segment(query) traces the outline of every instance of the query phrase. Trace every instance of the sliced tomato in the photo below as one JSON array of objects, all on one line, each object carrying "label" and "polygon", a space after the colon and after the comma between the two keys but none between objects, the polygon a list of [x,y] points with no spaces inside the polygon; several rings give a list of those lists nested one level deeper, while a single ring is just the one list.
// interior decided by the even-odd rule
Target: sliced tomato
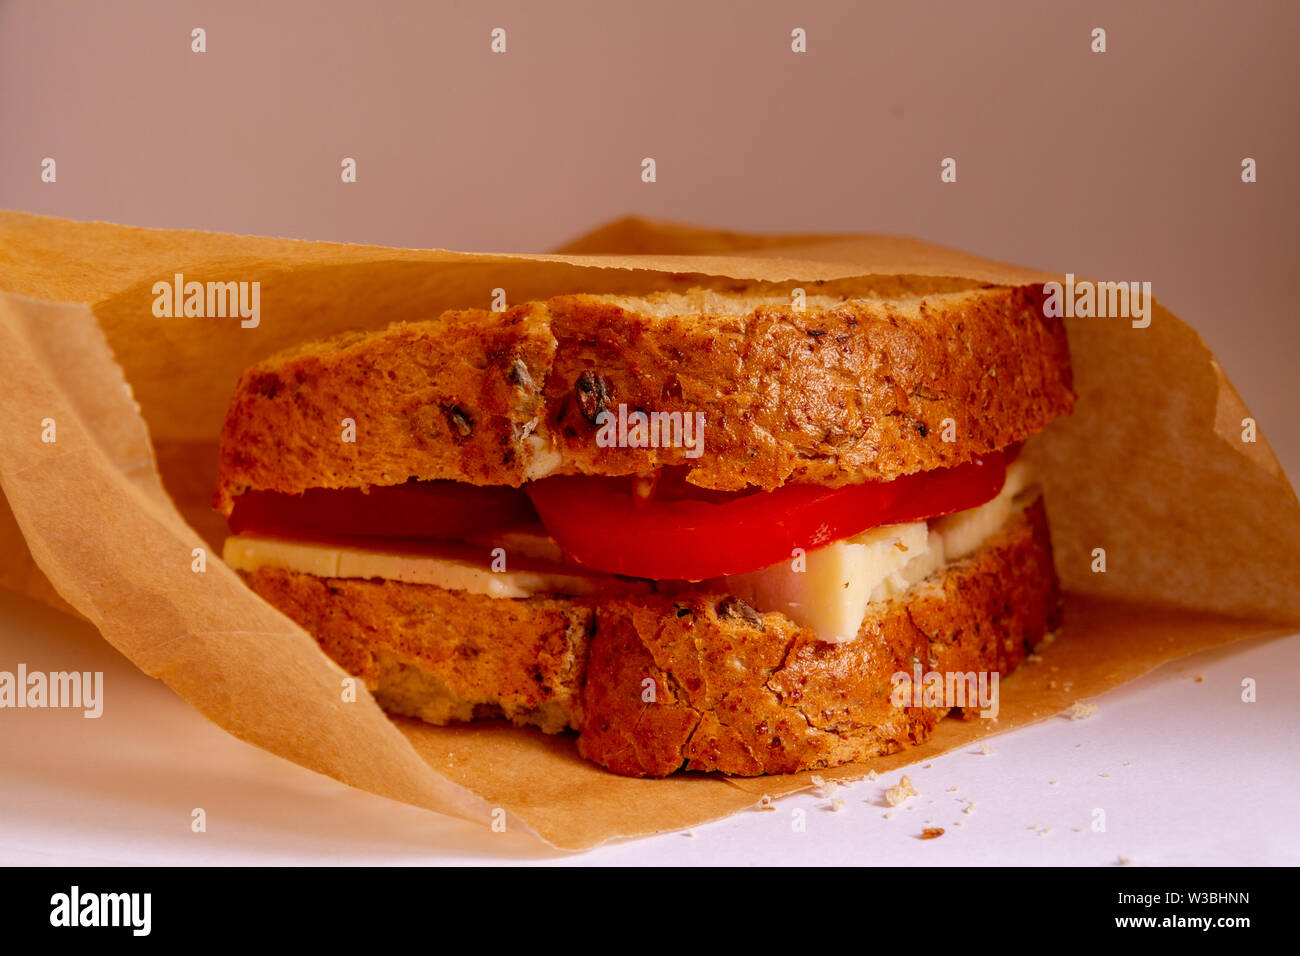
[{"label": "sliced tomato", "polygon": [[475,535],[489,534],[538,521],[528,496],[521,490],[502,486],[476,486],[454,481],[411,481],[401,485],[373,488],[366,492],[359,489],[310,489],[299,496],[267,491],[250,491],[238,497],[229,522],[232,531],[303,533],[336,536],[461,539]]},{"label": "sliced tomato", "polygon": [[794,548],[811,550],[880,525],[913,521],[944,515],[983,504],[997,495],[1005,481],[1006,457],[998,451],[970,464],[902,477],[888,482],[870,482],[835,488],[791,484],[772,491],[728,495],[693,489],[678,474],[661,472],[656,480],[557,475],[525,486],[540,518],[562,549],[583,565],[606,572],[655,579],[698,580],[756,570],[790,558]]}]

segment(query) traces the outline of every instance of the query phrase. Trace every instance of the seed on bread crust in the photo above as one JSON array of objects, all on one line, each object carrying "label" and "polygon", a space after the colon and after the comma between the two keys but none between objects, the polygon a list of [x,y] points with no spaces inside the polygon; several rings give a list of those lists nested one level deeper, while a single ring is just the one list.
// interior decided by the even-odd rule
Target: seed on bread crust
[{"label": "seed on bread crust", "polygon": [[463,409],[455,405],[442,407],[447,418],[453,433],[462,439],[467,438],[472,434],[474,425],[472,417]]},{"label": "seed on bread crust", "polygon": [[728,596],[717,604],[716,613],[720,619],[741,621],[760,631],[764,631],[764,625],[761,617],[756,610],[740,598],[733,596]]},{"label": "seed on bread crust", "polygon": [[608,384],[604,377],[589,370],[581,373],[575,382],[574,392],[580,413],[593,426],[597,425],[599,416],[608,409],[610,397]]}]

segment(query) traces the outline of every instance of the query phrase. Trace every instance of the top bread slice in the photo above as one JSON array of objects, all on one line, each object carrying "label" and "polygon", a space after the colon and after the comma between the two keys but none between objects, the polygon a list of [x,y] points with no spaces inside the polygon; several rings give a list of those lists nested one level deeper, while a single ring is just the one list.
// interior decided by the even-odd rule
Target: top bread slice
[{"label": "top bread slice", "polygon": [[[495,311],[451,311],[432,321],[394,323],[383,331],[351,333],[299,346],[253,365],[241,376],[222,430],[216,508],[228,516],[237,496],[251,489],[298,493],[308,489],[395,485],[413,478],[514,486],[550,474],[638,475],[664,465],[687,465],[691,483],[714,490],[771,489],[792,481],[834,486],[953,466],[1022,440],[1072,408],[1074,399],[1065,330],[1060,319],[1043,315],[1041,292],[1032,288],[987,287],[889,298],[810,295],[799,309],[787,294],[695,290],[642,296],[567,295]],[[599,413],[620,408],[704,415],[703,454],[692,458],[683,447],[601,447],[596,440]]]}]

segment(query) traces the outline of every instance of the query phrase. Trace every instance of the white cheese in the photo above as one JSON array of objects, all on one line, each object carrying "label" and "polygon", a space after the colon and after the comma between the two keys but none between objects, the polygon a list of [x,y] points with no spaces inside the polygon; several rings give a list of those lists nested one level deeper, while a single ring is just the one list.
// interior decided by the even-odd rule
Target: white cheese
[{"label": "white cheese", "polygon": [[541,593],[584,595],[603,593],[648,593],[649,583],[560,566],[504,552],[505,571],[492,570],[493,554],[490,549],[445,545],[404,548],[307,542],[243,534],[227,538],[223,551],[223,561],[235,570],[253,571],[260,567],[280,568],[323,577],[381,579],[430,585],[500,598],[522,598]]},{"label": "white cheese", "polygon": [[761,611],[780,611],[796,623],[813,629],[825,642],[836,643],[855,639],[870,601],[889,595],[892,580],[928,552],[929,536],[925,521],[904,524],[881,526],[767,568],[721,579],[724,587]]},{"label": "white cheese", "polygon": [[1007,467],[1006,480],[1002,490],[995,498],[983,505],[934,520],[934,528],[942,537],[946,561],[951,563],[971,555],[1010,518],[1014,510],[1013,499],[1032,483],[1033,477],[1028,463],[1019,459]]},{"label": "white cheese", "polygon": [[722,578],[720,584],[760,611],[779,611],[800,625],[810,628],[825,642],[837,643],[856,639],[870,604],[895,597],[950,564],[972,554],[1004,525],[1018,507],[1017,496],[1034,482],[1033,474],[1026,462],[1018,460],[1008,467],[1005,485],[997,497],[980,506],[939,519],[879,527],[759,571]]}]

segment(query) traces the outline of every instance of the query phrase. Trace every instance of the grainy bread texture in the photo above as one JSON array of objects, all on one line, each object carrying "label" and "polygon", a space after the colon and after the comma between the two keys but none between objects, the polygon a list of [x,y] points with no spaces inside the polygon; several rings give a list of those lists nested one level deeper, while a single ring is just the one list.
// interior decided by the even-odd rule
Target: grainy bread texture
[{"label": "grainy bread texture", "polygon": [[[662,465],[687,465],[691,483],[709,489],[773,488],[791,480],[837,486],[955,465],[1023,439],[1071,409],[1074,400],[1064,327],[1059,319],[1044,317],[1039,294],[1032,289],[996,287],[893,299],[847,299],[813,295],[799,311],[787,296],[698,291],[638,297],[574,295],[518,305],[504,312],[452,311],[433,321],[395,324],[381,332],[349,334],[295,348],[254,365],[242,376],[223,425],[216,507],[228,516],[235,497],[250,489],[298,493],[308,489],[399,484],[413,478],[515,486],[550,473],[637,474]],[[630,411],[702,413],[706,422],[702,457],[688,457],[686,448],[599,447],[596,416],[622,405]],[[355,421],[355,442],[340,441],[345,418]],[[951,418],[951,441],[944,440],[944,424]]]},{"label": "grainy bread texture", "polygon": [[551,732],[576,728],[580,754],[623,775],[663,776],[684,768],[750,776],[829,767],[892,752],[925,739],[950,708],[893,706],[891,676],[919,662],[925,671],[1009,673],[1059,621],[1060,601],[1043,506],[1037,499],[972,555],[889,601],[872,606],[855,642],[826,644],[779,613],[758,614],[725,594],[689,592],[603,599],[547,597],[497,599],[421,585],[372,580],[328,579],[268,567],[243,575],[253,589],[311,632],[339,665],[365,680],[385,709],[440,724],[498,715]]}]

